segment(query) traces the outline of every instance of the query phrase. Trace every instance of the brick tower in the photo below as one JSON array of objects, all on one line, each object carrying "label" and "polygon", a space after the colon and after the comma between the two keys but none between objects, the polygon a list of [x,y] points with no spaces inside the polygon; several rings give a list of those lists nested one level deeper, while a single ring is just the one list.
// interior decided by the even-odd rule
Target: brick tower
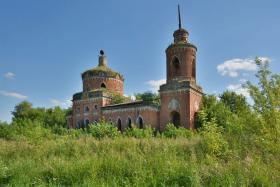
[{"label": "brick tower", "polygon": [[195,117],[199,107],[203,93],[201,87],[196,84],[196,53],[197,49],[195,45],[189,43],[188,38],[189,34],[186,30],[181,27],[181,23],[180,10],[178,5],[179,29],[173,32],[174,42],[166,48],[166,59],[167,79],[166,84],[160,86],[161,107],[160,112],[160,130],[163,131],[167,123],[172,123],[176,126],[181,126],[186,128],[195,129]]}]

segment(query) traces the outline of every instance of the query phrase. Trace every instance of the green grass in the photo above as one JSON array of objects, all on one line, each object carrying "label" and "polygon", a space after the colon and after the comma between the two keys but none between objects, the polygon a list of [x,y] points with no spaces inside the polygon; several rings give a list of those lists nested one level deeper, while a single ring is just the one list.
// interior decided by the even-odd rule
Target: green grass
[{"label": "green grass", "polygon": [[279,164],[277,159],[273,159],[271,163],[266,163],[253,153],[242,157],[233,153],[228,153],[227,159],[213,155],[205,153],[202,138],[199,136],[193,136],[190,138],[176,138],[154,137],[136,139],[136,138],[121,136],[113,139],[105,138],[99,140],[87,134],[76,137],[71,135],[55,136],[51,138],[44,138],[39,141],[36,141],[24,138],[15,140],[10,140],[0,139],[0,186],[115,186],[275,186],[279,185]]}]

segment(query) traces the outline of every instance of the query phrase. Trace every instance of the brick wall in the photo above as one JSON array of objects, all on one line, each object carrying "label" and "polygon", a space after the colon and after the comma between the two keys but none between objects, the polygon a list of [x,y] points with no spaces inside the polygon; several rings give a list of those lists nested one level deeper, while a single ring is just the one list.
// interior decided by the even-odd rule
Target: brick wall
[{"label": "brick wall", "polygon": [[[160,123],[160,131],[164,130],[167,124],[172,122],[172,117],[171,113],[174,112],[178,112],[180,115],[180,125],[183,127],[192,129],[195,128],[194,123],[194,117],[195,113],[199,110],[199,105],[201,101],[201,97],[202,97],[201,93],[195,91],[190,88],[184,88],[186,89],[176,90],[164,91],[160,93],[161,97]],[[173,104],[171,103],[179,103],[177,107],[176,104],[171,105]]]},{"label": "brick wall", "polygon": [[101,88],[101,84],[104,83],[109,91],[115,92],[120,94],[123,95],[123,82],[122,80],[117,78],[101,77],[96,77],[92,78],[87,78],[83,80],[83,91],[87,91],[92,90],[99,89]]},{"label": "brick wall", "polygon": [[[195,71],[195,67],[194,70],[193,70],[193,66],[195,66],[195,62],[196,56],[196,49],[193,47],[189,46],[186,44],[183,46],[178,46],[174,45],[173,47],[169,47],[166,51],[166,58],[167,78],[167,82],[175,78],[180,79],[186,79],[195,81],[195,77],[193,75],[192,71],[194,71]],[[173,65],[173,61],[175,57],[179,59],[180,65],[180,67],[178,71]]]},{"label": "brick wall", "polygon": [[132,119],[132,124],[137,125],[139,125],[138,120],[140,116],[143,120],[144,128],[148,126],[150,126],[156,129],[158,129],[159,119],[158,120],[159,115],[159,111],[156,109],[152,107],[148,106],[142,106],[140,107],[132,107],[124,109],[120,108],[119,109],[103,110],[102,115],[105,119],[107,121],[112,121],[113,125],[117,126],[117,123],[118,119],[121,119],[122,125],[122,129],[124,129],[128,127],[128,118]]}]

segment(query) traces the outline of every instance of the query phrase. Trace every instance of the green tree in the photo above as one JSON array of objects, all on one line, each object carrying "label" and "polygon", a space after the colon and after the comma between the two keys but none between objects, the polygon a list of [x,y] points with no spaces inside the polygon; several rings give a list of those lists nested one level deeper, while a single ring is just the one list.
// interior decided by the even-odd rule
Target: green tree
[{"label": "green tree", "polygon": [[57,106],[58,107],[47,109],[44,116],[44,123],[46,127],[53,127],[55,126],[66,127],[67,124],[66,121],[67,110],[61,108]]},{"label": "green tree", "polygon": [[198,127],[204,126],[203,125],[203,120],[206,121],[211,121],[212,119],[216,119],[215,120],[219,127],[220,126],[227,128],[227,126],[231,125],[232,119],[233,116],[232,113],[228,107],[215,96],[213,95],[205,95],[207,96],[203,96],[200,112],[198,113],[197,126]]},{"label": "green tree", "polygon": [[270,132],[271,135],[272,133],[275,141],[279,141],[278,139],[280,128],[280,74],[273,74],[269,69],[269,63],[260,59],[261,58],[256,58],[255,62],[259,69],[256,75],[258,82],[257,86],[251,83],[252,82],[247,82],[246,87],[247,87],[252,98],[254,102],[253,108],[262,118],[264,123],[263,123],[265,130]]},{"label": "green tree", "polygon": [[16,120],[28,119],[33,121],[35,120],[39,121],[43,121],[45,110],[44,108],[33,108],[31,103],[27,101],[24,101],[15,106],[15,108],[13,112],[12,110],[13,120],[13,121]]},{"label": "green tree", "polygon": [[229,91],[225,91],[224,93],[220,95],[221,102],[225,104],[225,106],[229,107],[230,111],[236,114],[242,113],[250,110],[249,104],[247,103],[246,99],[243,95],[239,95],[234,92]]},{"label": "green tree", "polygon": [[150,92],[143,92],[145,93],[141,93],[135,94],[136,100],[143,100],[145,102],[150,102],[155,104],[160,105],[161,101],[160,103],[160,98],[159,94]]},{"label": "green tree", "polygon": [[111,104],[119,104],[123,103],[127,101],[127,98],[124,96],[120,94],[112,94]]},{"label": "green tree", "polygon": [[46,127],[51,127],[51,128],[59,126],[60,127],[66,127],[66,116],[70,113],[70,109],[62,109],[59,107],[51,108],[47,109],[43,108],[34,108],[31,103],[27,102],[28,101],[24,101],[15,106],[15,108],[13,112],[12,111],[13,118],[13,122],[17,122],[19,125],[21,121],[28,120],[35,122],[35,121],[40,123],[37,124],[42,124]]}]

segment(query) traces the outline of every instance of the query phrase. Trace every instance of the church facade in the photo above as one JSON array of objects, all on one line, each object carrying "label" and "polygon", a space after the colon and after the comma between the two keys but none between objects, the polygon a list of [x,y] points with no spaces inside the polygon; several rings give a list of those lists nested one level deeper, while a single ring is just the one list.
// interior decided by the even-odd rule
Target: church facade
[{"label": "church facade", "polygon": [[132,101],[119,104],[112,104],[112,97],[117,94],[123,95],[124,76],[108,67],[106,56],[102,50],[100,52],[98,66],[82,73],[83,91],[73,94],[72,115],[68,116],[67,121],[69,128],[84,128],[90,124],[101,120],[105,120],[115,126],[121,131],[127,128],[131,128],[133,124],[140,129],[149,126],[163,132],[167,123],[172,123],[176,126],[180,126],[191,129],[195,129],[195,117],[198,111],[203,93],[201,87],[196,84],[196,55],[197,49],[195,45],[189,43],[188,39],[189,33],[181,27],[180,13],[179,16],[179,29],[173,32],[174,42],[166,48],[166,84],[161,85],[159,90],[161,105],[159,106],[150,102],[142,101]]}]

